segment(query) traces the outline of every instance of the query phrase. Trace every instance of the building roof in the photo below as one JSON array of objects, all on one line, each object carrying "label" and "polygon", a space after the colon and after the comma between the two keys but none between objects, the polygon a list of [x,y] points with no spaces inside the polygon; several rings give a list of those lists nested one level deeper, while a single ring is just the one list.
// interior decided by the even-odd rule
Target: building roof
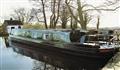
[{"label": "building roof", "polygon": [[11,20],[5,20],[4,23],[6,25],[23,25],[23,23],[22,22],[18,20],[14,20],[10,19]]}]

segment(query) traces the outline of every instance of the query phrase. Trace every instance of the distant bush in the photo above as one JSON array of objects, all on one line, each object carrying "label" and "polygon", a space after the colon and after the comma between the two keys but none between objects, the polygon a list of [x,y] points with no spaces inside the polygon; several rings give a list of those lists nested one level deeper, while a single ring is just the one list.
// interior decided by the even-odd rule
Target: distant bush
[{"label": "distant bush", "polygon": [[39,24],[37,23],[35,24],[24,24],[23,27],[25,29],[45,29],[43,24]]},{"label": "distant bush", "polygon": [[[25,23],[23,26],[24,29],[45,29],[45,25],[42,23],[36,23],[32,24],[28,23]],[[56,29],[62,29],[61,25],[59,24],[60,25],[56,25]],[[71,28],[69,24],[68,26],[67,24],[66,29],[70,29]],[[49,25],[48,26],[49,28]],[[78,27],[79,29],[79,26]]]}]

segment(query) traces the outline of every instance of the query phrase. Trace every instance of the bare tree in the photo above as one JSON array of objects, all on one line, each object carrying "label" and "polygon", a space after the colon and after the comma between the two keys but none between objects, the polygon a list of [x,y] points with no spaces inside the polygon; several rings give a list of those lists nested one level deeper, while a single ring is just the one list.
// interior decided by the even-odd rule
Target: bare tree
[{"label": "bare tree", "polygon": [[[44,21],[45,25],[45,28],[48,29],[47,21],[46,12],[46,6],[47,0],[30,0],[37,3],[33,4],[36,5],[38,8],[39,6],[39,10],[40,8],[43,14]],[[39,18],[37,16],[37,11],[35,15],[37,18],[39,22]],[[42,8],[41,9],[41,7],[42,7]]]},{"label": "bare tree", "polygon": [[48,29],[46,16],[45,9],[45,1],[41,0],[42,4],[43,13],[44,17],[44,21],[46,29]]},{"label": "bare tree", "polygon": [[[94,15],[91,15],[91,12],[98,11],[96,12],[101,13],[103,11],[113,11],[119,8],[120,6],[118,6],[116,4],[117,4],[119,0],[104,0],[104,3],[98,6],[93,5],[89,4],[86,2],[85,1],[87,0],[31,0],[35,2],[36,2],[37,8],[38,6],[41,11],[43,15],[44,16],[40,18],[44,18],[45,27],[48,28],[47,19],[49,18],[45,16],[49,14],[46,14],[47,11],[48,13],[47,8],[51,9],[49,11],[51,16],[49,16],[50,22],[50,28],[56,28],[56,26],[59,20],[61,20],[62,24],[62,28],[66,28],[66,25],[68,21],[68,18],[72,17],[71,18],[71,28],[76,28],[78,23],[81,25],[81,28],[86,30],[87,29],[87,25],[91,20],[93,18],[92,16]],[[35,15],[37,18],[39,22],[40,20],[41,19],[37,17],[40,17],[37,12]],[[109,6],[113,6],[115,7],[114,8],[112,8]],[[114,5],[116,5],[116,6],[114,6]],[[64,4],[66,5],[63,5]]]},{"label": "bare tree", "polygon": [[61,10],[60,13],[60,17],[62,28],[65,29],[69,18],[70,18],[69,12],[67,8],[66,4],[62,4],[61,8],[59,9]]},{"label": "bare tree", "polygon": [[19,20],[24,23],[28,23],[30,16],[30,11],[29,11],[24,8],[17,8],[19,9],[15,9],[13,14],[10,15],[14,18],[14,19]]},{"label": "bare tree", "polygon": [[56,28],[56,25],[58,21],[60,12],[60,8],[61,0],[51,0],[51,7],[52,15],[50,17],[50,28]]},{"label": "bare tree", "polygon": [[[70,23],[71,29],[75,29],[79,26],[76,25],[78,25],[77,21],[72,17],[74,16],[70,16],[71,20],[70,22],[71,24]],[[76,14],[75,16],[77,17],[79,15]]]},{"label": "bare tree", "polygon": [[43,21],[39,19],[43,18],[43,16],[40,16],[41,12],[41,10],[39,9],[32,8],[31,11],[30,15],[31,14],[29,21],[30,23],[30,21],[34,21],[34,19],[38,21],[36,22],[43,22]]},{"label": "bare tree", "polygon": [[97,24],[97,30],[99,30],[100,18],[98,15]]},{"label": "bare tree", "polygon": [[[115,0],[111,1],[109,0],[105,0],[105,3],[102,4],[104,5],[96,6],[81,2],[81,0],[77,0],[73,1],[76,2],[76,6],[75,7],[69,3],[73,2],[71,1],[73,0],[66,0],[65,2],[68,8],[71,15],[75,20],[76,21],[81,25],[81,28],[86,30],[87,29],[87,25],[90,21],[92,18],[90,14],[89,16],[89,12],[91,11],[95,11],[99,12],[104,11],[113,11],[119,8],[120,6],[116,6],[115,8],[111,9],[112,8],[107,8],[108,6],[115,5],[117,3],[118,3],[119,0]],[[73,9],[73,7],[76,11],[74,14]]]}]

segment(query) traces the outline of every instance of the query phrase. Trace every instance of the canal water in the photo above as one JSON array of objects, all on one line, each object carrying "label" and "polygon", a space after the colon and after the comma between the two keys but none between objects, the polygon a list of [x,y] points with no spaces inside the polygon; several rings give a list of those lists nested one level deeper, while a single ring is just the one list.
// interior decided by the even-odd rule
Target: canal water
[{"label": "canal water", "polygon": [[[8,49],[5,44],[4,38],[0,37],[0,70],[62,70],[64,69],[60,69],[55,67],[51,65],[49,65],[43,62],[38,61],[26,56],[24,56],[13,51],[12,48],[9,47]],[[120,70],[120,52],[119,52],[115,55],[116,56],[112,58],[108,63],[109,64],[105,64],[107,65],[101,70]]]}]

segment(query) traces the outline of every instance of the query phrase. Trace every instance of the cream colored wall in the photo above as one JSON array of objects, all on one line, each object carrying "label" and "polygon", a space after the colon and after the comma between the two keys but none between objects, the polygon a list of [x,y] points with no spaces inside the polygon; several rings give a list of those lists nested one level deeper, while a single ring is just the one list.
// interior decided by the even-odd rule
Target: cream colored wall
[{"label": "cream colored wall", "polygon": [[7,28],[7,32],[10,33],[12,29],[10,28],[13,27],[16,29],[19,29],[19,26],[21,26],[21,28],[24,26],[21,25],[11,25],[6,27]]}]

